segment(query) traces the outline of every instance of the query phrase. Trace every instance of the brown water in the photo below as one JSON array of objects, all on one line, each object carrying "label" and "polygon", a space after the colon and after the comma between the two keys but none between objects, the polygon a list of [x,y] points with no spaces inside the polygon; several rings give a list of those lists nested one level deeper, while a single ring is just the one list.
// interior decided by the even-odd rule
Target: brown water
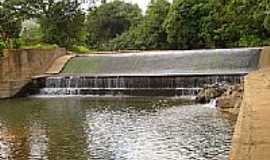
[{"label": "brown water", "polygon": [[0,101],[0,159],[7,159],[24,160],[28,159],[91,160],[212,160],[224,160],[228,158],[228,154],[230,149],[232,128],[228,122],[219,111],[209,105],[199,105],[186,101],[171,99],[149,98],[73,98],[52,98],[50,99],[28,98]]}]

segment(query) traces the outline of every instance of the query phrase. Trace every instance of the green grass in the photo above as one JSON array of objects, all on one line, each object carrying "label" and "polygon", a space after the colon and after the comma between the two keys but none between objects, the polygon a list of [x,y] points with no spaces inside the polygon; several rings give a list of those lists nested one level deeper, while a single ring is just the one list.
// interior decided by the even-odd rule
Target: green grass
[{"label": "green grass", "polygon": [[51,44],[41,43],[37,43],[39,44],[31,45],[23,45],[19,48],[26,49],[54,49],[59,47],[55,44]]}]

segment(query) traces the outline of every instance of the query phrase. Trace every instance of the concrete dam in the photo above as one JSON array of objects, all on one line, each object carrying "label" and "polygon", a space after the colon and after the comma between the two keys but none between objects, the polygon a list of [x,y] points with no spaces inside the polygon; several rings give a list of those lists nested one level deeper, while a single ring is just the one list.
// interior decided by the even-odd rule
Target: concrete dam
[{"label": "concrete dam", "polygon": [[242,49],[225,49],[203,50],[181,51],[158,51],[123,54],[117,54],[80,56],[73,58],[66,64],[61,73],[53,76],[37,78],[27,88],[27,93],[32,95],[47,96],[62,96],[66,95],[75,96],[81,95],[85,96],[90,95],[106,95],[121,96],[125,95],[132,96],[196,96],[201,89],[206,85],[211,84],[227,83],[232,85],[240,83],[246,74],[257,69],[259,61],[261,48],[244,48]]}]

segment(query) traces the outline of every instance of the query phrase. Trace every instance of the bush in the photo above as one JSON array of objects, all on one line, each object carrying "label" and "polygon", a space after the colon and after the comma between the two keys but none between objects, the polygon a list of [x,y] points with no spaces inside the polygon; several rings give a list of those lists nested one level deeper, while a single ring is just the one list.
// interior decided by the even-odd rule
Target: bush
[{"label": "bush", "polygon": [[0,42],[0,56],[4,55],[3,54],[3,49],[5,49],[5,45],[1,40]]},{"label": "bush", "polygon": [[242,47],[253,47],[262,46],[264,45],[264,41],[259,37],[254,35],[249,35],[251,36],[244,36],[240,38],[239,45]]},{"label": "bush", "polygon": [[34,45],[42,42],[43,34],[41,30],[40,24],[35,21],[36,20],[31,19],[29,20],[25,20],[22,24],[23,28],[20,34],[21,39],[24,45]]},{"label": "bush", "polygon": [[58,48],[58,45],[54,44],[39,43],[38,44],[32,45],[22,45],[21,48],[26,49],[33,49],[31,48],[36,49],[51,49]]},{"label": "bush", "polygon": [[73,45],[71,49],[70,50],[76,53],[85,54],[86,53],[90,53],[91,51],[91,50],[84,46],[81,46]]}]

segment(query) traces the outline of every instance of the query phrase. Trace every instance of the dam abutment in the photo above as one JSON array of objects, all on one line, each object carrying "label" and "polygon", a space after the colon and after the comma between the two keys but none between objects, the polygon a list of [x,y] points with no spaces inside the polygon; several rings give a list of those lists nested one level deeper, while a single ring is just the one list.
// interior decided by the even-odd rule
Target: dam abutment
[{"label": "dam abutment", "polygon": [[249,74],[245,78],[243,98],[241,105],[239,114],[234,133],[232,147],[230,156],[230,160],[268,160],[270,156],[270,143],[269,134],[270,128],[269,123],[270,107],[269,109],[270,103],[269,97],[270,95],[270,90],[269,86],[270,82],[270,47],[264,47],[261,53],[259,64],[259,69]]},{"label": "dam abutment", "polygon": [[54,61],[56,58],[66,55],[66,49],[62,48],[56,48],[54,49],[8,49],[4,50],[4,54],[3,57],[0,57],[0,98],[9,98],[15,96],[25,86],[30,82],[33,76],[40,75],[44,74]]}]

